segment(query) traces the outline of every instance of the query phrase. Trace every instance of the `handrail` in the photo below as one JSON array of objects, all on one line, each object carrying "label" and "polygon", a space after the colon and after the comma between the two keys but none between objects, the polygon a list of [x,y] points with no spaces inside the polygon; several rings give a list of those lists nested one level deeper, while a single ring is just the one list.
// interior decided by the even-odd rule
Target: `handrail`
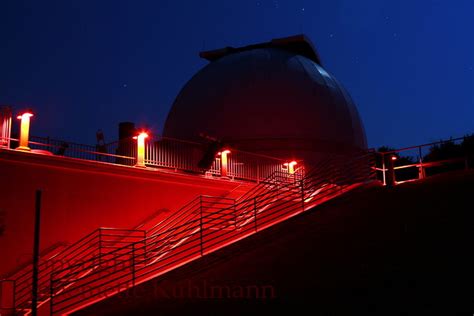
[{"label": "handrail", "polygon": [[[53,271],[66,268],[72,273],[73,269],[79,266],[83,266],[84,263],[89,257],[95,260],[96,252],[102,253],[102,249],[107,252],[112,248],[108,243],[115,244],[115,248],[120,247],[121,244],[128,243],[123,241],[124,238],[138,239],[142,239],[146,236],[144,231],[128,229],[120,229],[103,227],[96,229],[62,251],[48,259],[40,262],[39,267],[38,287],[39,291],[43,295],[49,294],[50,280],[50,275]],[[16,283],[14,296],[16,303],[16,308],[23,309],[28,309],[31,298],[31,291],[32,265],[30,264],[11,277]],[[139,233],[141,236],[131,236],[135,233]]]},{"label": "handrail", "polygon": [[457,137],[459,138],[455,138],[447,140],[442,140],[434,142],[417,145],[405,147],[398,149],[397,149],[390,151],[382,152],[385,154],[391,154],[395,153],[412,149],[417,149],[421,147],[425,147],[432,146],[445,143],[454,142],[465,139],[465,137]]},{"label": "handrail", "polygon": [[[135,142],[132,138],[128,138],[106,144],[100,148],[100,147],[42,137],[30,136],[29,146],[34,150],[45,149],[54,155],[78,159],[118,165],[134,165],[136,161],[137,148]],[[162,137],[158,141],[145,143],[145,164],[150,167],[201,174],[206,170],[199,167],[199,162],[206,153],[206,144]],[[228,174],[231,178],[258,182],[272,172],[281,169],[284,162],[282,159],[261,154],[232,149],[232,153],[228,161]],[[217,168],[213,174],[221,177],[220,162],[216,157],[213,164]],[[9,142],[17,142],[17,139],[9,138]]]},{"label": "handrail", "polygon": [[[147,239],[159,239],[159,237],[162,237],[168,233],[170,231],[166,231],[157,234],[151,235],[148,236]],[[190,223],[196,222],[200,220],[199,219],[195,219],[180,225],[172,228],[169,230],[178,230],[178,229],[186,226]],[[195,201],[200,199],[200,197],[197,198],[192,200],[191,202]],[[209,216],[210,215],[206,215],[202,217],[205,218]],[[76,267],[80,265],[79,264],[75,266],[72,267]],[[60,271],[55,272],[58,273],[62,271]],[[191,204],[192,203],[188,203],[187,205]],[[242,203],[246,201],[241,202]]]},{"label": "handrail", "polygon": [[[243,200],[234,201],[224,198],[207,196],[196,198],[181,208],[176,214],[187,217],[184,222],[175,216],[170,216],[167,225],[161,222],[159,232],[124,246],[111,250],[99,267],[91,258],[82,269],[77,264],[72,274],[70,269],[55,270],[51,275],[51,311],[56,313],[86,304],[91,300],[86,294],[93,290],[96,296],[105,291],[110,291],[110,286],[116,286],[117,292],[122,290],[183,263],[206,254],[285,219],[289,216],[293,216],[349,189],[353,186],[373,179],[373,173],[370,166],[372,157],[353,158],[350,162],[335,158],[324,161],[301,177],[287,181],[282,174],[274,174],[274,179],[269,179],[269,183],[275,179],[277,186],[273,185],[262,191],[260,186],[254,187],[256,193]],[[202,204],[203,199],[209,202],[210,208]],[[86,269],[94,269],[89,273],[84,273]]]},{"label": "handrail", "polygon": [[464,157],[460,157],[462,158],[457,158],[441,160],[427,162],[421,163],[417,163],[401,166],[397,166],[393,168],[396,170],[413,167],[418,167],[416,168],[422,167],[427,168],[435,166],[437,166],[449,163],[461,162],[465,162],[466,158]]},{"label": "handrail", "polygon": [[[437,160],[433,160],[433,158],[427,150],[436,146],[446,144],[458,144],[463,141],[472,136],[463,136],[465,137],[452,138],[448,140],[444,140],[413,146],[404,147],[399,149],[376,152],[378,159],[378,166],[375,166],[375,170],[381,173],[381,179],[385,186],[387,183],[387,177],[390,176],[390,184],[394,184],[421,179],[425,178],[427,176],[426,169],[442,164],[455,163],[464,160],[465,162],[465,169],[469,168],[470,163],[469,152],[462,151],[462,147],[458,147],[461,151],[454,157],[450,159]],[[400,165],[400,161],[396,156],[402,153],[409,159],[415,158],[416,163],[407,162],[403,165]],[[414,167],[418,168],[418,172],[411,172],[409,168],[414,168]],[[409,169],[404,171],[392,172],[402,169]],[[390,161],[391,157],[395,157],[395,161]]]}]

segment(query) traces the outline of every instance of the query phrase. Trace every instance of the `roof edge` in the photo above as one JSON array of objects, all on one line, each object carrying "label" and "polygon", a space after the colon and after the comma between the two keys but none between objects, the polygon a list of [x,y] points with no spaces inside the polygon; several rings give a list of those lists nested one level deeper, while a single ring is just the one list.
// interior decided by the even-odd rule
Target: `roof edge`
[{"label": "roof edge", "polygon": [[255,49],[266,48],[278,48],[304,56],[322,66],[322,64],[318,53],[312,42],[303,34],[296,35],[282,38],[275,38],[268,42],[258,43],[236,48],[229,46],[219,49],[199,52],[199,56],[211,62],[215,61],[225,56],[232,54]]}]

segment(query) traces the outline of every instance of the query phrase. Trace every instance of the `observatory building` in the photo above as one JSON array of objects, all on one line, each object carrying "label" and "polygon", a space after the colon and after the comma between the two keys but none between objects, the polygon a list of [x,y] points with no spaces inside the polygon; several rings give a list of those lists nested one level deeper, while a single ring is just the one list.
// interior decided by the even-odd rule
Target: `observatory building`
[{"label": "observatory building", "polygon": [[[307,38],[301,35],[238,48],[228,47],[199,54],[210,63],[193,76],[178,95],[168,115],[162,136],[154,138],[146,129],[136,129],[132,122],[122,122],[119,126],[119,140],[106,144],[102,133],[97,133],[97,145],[80,144],[30,134],[30,123],[42,117],[30,109],[20,110],[15,121],[11,107],[0,107],[0,247],[0,314],[36,314],[64,315],[94,307],[102,301],[107,305],[112,296],[163,277],[168,277],[172,270],[212,261],[208,256],[296,216],[304,215],[322,203],[375,180],[372,153],[368,153],[365,132],[357,110],[348,93],[323,67],[316,51]],[[154,298],[159,310],[164,302]],[[18,135],[12,132],[12,125],[18,126]],[[89,312],[94,315],[105,313]]]},{"label": "observatory building", "polygon": [[207,65],[193,76],[178,95],[170,111],[164,127],[163,136],[202,142],[202,136],[210,136],[236,148],[283,158],[290,156],[307,161],[318,160],[328,155],[351,155],[356,151],[367,149],[367,143],[364,128],[357,110],[350,96],[341,84],[323,68],[321,61],[312,43],[303,35],[272,40],[268,42],[237,48],[229,47],[200,53],[201,57],[209,61]]}]

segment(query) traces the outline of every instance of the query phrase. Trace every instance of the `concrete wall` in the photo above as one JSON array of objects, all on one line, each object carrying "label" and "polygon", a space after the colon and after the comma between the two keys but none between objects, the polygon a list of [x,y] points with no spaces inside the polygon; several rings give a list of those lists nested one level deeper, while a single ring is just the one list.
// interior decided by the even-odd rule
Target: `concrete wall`
[{"label": "concrete wall", "polygon": [[163,218],[200,194],[224,196],[231,192],[234,197],[238,191],[249,188],[236,181],[211,179],[202,176],[175,173],[171,171],[145,170],[132,167],[85,161],[63,157],[51,156],[5,150],[0,150],[0,215],[5,229],[0,238],[0,275],[10,271],[21,263],[31,259],[33,240],[35,190],[39,189],[43,190],[41,226],[41,249],[45,249],[58,241],[73,242],[99,227],[133,228],[151,214],[161,209]]}]

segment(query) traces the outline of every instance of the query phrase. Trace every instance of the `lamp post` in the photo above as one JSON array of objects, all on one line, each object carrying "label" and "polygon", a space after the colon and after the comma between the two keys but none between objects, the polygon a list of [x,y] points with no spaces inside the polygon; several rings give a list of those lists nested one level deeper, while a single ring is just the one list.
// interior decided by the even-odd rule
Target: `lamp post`
[{"label": "lamp post", "polygon": [[387,165],[387,170],[386,185],[389,187],[394,187],[396,184],[396,178],[395,173],[394,164],[397,159],[397,156],[394,154],[390,154],[385,156],[389,157],[388,158]]},{"label": "lamp post", "polygon": [[135,166],[136,167],[142,168],[146,168],[145,161],[145,139],[149,136],[147,132],[142,132],[138,134],[140,135],[134,137],[137,141],[137,160]]},{"label": "lamp post", "polygon": [[288,169],[288,173],[291,175],[295,173],[295,169],[294,166],[298,164],[297,163],[296,161],[292,161],[290,162],[288,164],[288,162],[284,164],[285,167],[286,165]]},{"label": "lamp post", "polygon": [[223,151],[219,153],[221,157],[221,176],[223,177],[227,177],[228,169],[228,154],[232,153],[229,151],[231,150],[223,150]]},{"label": "lamp post", "polygon": [[29,139],[30,119],[33,115],[33,114],[29,109],[16,117],[21,120],[20,136],[19,147],[15,148],[18,150],[27,151],[31,151],[31,150],[28,146]]}]

